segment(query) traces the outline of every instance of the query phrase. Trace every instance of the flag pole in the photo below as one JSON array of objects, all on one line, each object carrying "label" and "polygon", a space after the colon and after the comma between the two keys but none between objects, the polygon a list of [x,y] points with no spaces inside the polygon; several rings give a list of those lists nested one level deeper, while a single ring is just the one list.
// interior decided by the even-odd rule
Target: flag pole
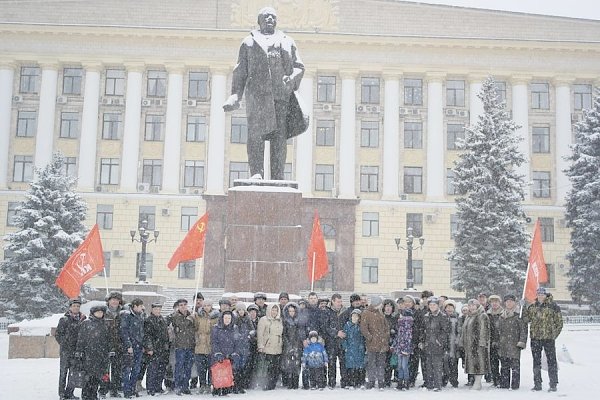
[{"label": "flag pole", "polygon": [[311,292],[315,291],[314,290],[314,278],[315,272],[316,256],[316,252],[313,251],[312,260],[312,266],[311,285]]},{"label": "flag pole", "polygon": [[521,303],[520,312],[519,318],[522,318],[523,310],[523,309],[525,305],[525,293],[527,285],[527,281],[529,277],[530,263],[528,262],[526,273],[526,275],[523,287]]},{"label": "flag pole", "polygon": [[[200,273],[200,268],[198,268],[195,287],[194,298],[194,303],[193,308],[195,311],[195,305],[197,300],[196,297],[199,289]],[[204,261],[204,257],[201,258],[200,266],[202,269],[203,271]]]},{"label": "flag pole", "polygon": [[106,293],[107,297],[109,293],[108,281],[106,272],[106,268],[104,265],[103,269],[103,273],[105,282]]}]

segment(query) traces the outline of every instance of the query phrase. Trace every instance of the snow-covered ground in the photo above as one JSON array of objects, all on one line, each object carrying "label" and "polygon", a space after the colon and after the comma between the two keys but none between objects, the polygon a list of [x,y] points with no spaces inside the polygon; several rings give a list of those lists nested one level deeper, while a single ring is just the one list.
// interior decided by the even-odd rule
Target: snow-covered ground
[{"label": "snow-covered ground", "polygon": [[[343,396],[345,400],[374,400],[393,399],[416,394],[423,399],[443,398],[451,400],[466,399],[506,400],[511,398],[518,399],[539,399],[557,397],[567,397],[580,400],[591,399],[600,394],[600,380],[597,376],[597,367],[600,363],[600,326],[566,326],[557,342],[559,359],[564,357],[560,353],[564,344],[574,364],[559,360],[559,384],[557,393],[531,392],[532,382],[532,362],[529,348],[523,353],[522,362],[521,389],[517,391],[508,391],[491,388],[486,383],[482,392],[471,391],[463,385],[467,378],[461,374],[460,380],[461,384],[458,389],[446,389],[439,393],[417,390],[401,393],[391,389],[381,392],[377,390],[365,391],[336,390],[312,391],[278,389],[270,392],[250,391],[246,394],[229,396],[249,400],[275,399],[279,400],[298,399],[327,399],[333,396]],[[0,335],[0,400],[45,400],[57,398],[58,359],[7,359],[8,349],[8,335],[2,331]],[[183,398],[172,394],[158,396],[166,400]],[[547,374],[543,370],[544,388],[547,389]],[[213,398],[206,394],[201,397]],[[79,395],[79,388],[75,393]]]}]

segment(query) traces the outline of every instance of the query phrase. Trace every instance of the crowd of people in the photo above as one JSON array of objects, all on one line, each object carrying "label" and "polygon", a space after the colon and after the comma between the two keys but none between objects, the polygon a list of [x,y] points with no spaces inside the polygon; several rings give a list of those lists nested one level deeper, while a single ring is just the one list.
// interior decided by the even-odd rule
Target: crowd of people
[{"label": "crowd of people", "polygon": [[[255,293],[253,303],[247,305],[234,297],[218,299],[218,307],[198,292],[191,308],[185,298],[175,302],[172,313],[165,317],[161,313],[163,304],[153,303],[146,317],[143,301],[136,298],[125,306],[120,292],[111,292],[106,299],[106,305],[92,306],[87,317],[80,312],[81,300],[73,299],[57,327],[56,338],[60,346],[59,399],[74,399],[73,372],[83,372],[82,400],[110,397],[138,397],[144,389],[151,396],[169,391],[179,395],[197,393],[217,395],[241,394],[250,389],[274,390],[279,382],[288,389],[322,390],[326,388],[364,389],[393,387],[399,390],[414,388],[420,368],[425,389],[437,392],[447,386],[458,387],[459,368],[468,376],[467,383],[473,390],[481,390],[483,378],[497,388],[517,390],[520,385],[520,356],[526,345],[529,332],[533,361],[534,391],[542,390],[541,353],[545,352],[548,361],[549,391],[556,391],[558,380],[555,340],[563,328],[560,309],[546,289],[540,287],[536,301],[521,312],[519,303],[514,295],[497,296],[481,294],[457,310],[455,302],[445,296],[435,297],[431,291],[423,291],[419,299],[409,295],[395,299],[353,294],[346,308],[339,293],[324,300],[311,291],[306,300],[291,302],[287,293],[281,293],[277,303],[267,304],[265,293]],[[226,362],[233,379],[224,387],[211,381],[211,369]]]}]

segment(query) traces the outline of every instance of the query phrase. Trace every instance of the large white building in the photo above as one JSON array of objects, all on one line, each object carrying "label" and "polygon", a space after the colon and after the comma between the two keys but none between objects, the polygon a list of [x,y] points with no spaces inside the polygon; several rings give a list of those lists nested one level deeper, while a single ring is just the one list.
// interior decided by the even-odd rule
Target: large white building
[{"label": "large white building", "polygon": [[[233,179],[248,176],[245,141],[247,133],[244,110],[226,115],[221,107],[229,92],[231,74],[240,41],[255,24],[257,11],[267,3],[278,8],[279,27],[294,37],[307,68],[300,91],[313,113],[310,131],[289,142],[287,177],[297,181],[305,199],[326,210],[322,215],[331,259],[330,273],[320,286],[345,291],[388,292],[405,286],[406,253],[396,248],[395,237],[405,238],[407,226],[426,237],[425,248],[414,253],[415,288],[456,295],[450,288],[452,268],[445,254],[453,247],[452,233],[456,226],[451,168],[458,155],[455,142],[483,109],[476,95],[487,75],[493,75],[523,139],[521,149],[527,160],[520,171],[530,183],[524,207],[531,219],[542,218],[545,257],[551,272],[551,286],[558,299],[569,300],[565,276],[570,235],[564,225],[563,202],[570,185],[563,172],[573,137],[572,124],[591,103],[593,89],[600,85],[600,22],[587,20],[420,4],[389,0],[278,0],[176,0],[38,1],[0,1],[0,234],[14,230],[10,221],[36,166],[44,166],[56,150],[67,156],[66,173],[77,175],[78,189],[89,204],[88,226],[99,222],[112,286],[135,280],[139,244],[131,243],[129,232],[144,218],[161,233],[156,243],[149,244],[150,281],[173,287],[194,287],[194,277],[204,273],[201,263],[183,264],[173,273],[165,265],[188,228],[207,208],[207,199],[224,197]],[[91,283],[103,286],[103,278],[94,278]],[[209,260],[218,269],[219,256]]]}]

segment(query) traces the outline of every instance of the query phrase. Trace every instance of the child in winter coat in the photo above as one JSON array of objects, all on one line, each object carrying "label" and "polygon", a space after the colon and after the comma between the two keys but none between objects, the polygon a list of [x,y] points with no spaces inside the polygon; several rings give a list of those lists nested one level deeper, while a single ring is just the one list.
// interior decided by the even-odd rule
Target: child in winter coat
[{"label": "child in winter coat", "polygon": [[413,334],[414,312],[412,308],[405,308],[402,311],[398,321],[396,330],[397,332],[393,345],[394,350],[398,358],[398,365],[397,369],[398,383],[397,390],[408,390],[410,377],[409,366],[409,359],[414,350],[413,343]]},{"label": "child in winter coat", "polygon": [[360,330],[360,319],[361,309],[354,309],[351,314],[351,320],[347,322],[344,327],[345,339],[342,343],[342,347],[345,353],[345,365],[347,369],[348,385],[358,388],[363,384],[365,376],[365,355],[366,351],[365,344],[365,340]]},{"label": "child in winter coat", "polygon": [[302,359],[303,367],[309,371],[309,384],[312,391],[318,388],[321,390],[325,387],[325,369],[328,363],[328,357],[324,346],[319,340],[317,331],[310,331],[308,336],[309,340],[309,345],[304,348]]}]

